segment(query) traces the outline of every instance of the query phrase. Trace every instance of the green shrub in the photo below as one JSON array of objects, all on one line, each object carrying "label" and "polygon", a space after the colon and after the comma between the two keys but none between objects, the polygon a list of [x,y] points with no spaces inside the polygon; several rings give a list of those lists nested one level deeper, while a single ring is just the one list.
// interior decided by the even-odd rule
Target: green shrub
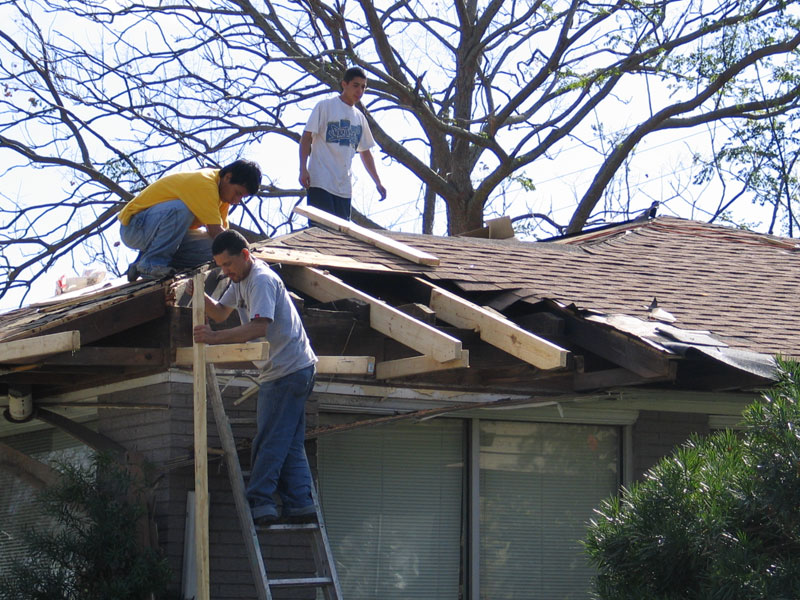
[{"label": "green shrub", "polygon": [[606,600],[689,600],[800,599],[800,365],[779,359],[780,383],[744,411],[744,432],[724,431],[705,438],[696,437],[654,467],[645,478],[618,496],[604,501],[591,524],[585,546],[598,572],[593,584],[597,597]]},{"label": "green shrub", "polygon": [[143,600],[164,594],[172,574],[165,559],[154,550],[137,546],[137,523],[146,513],[146,507],[130,500],[143,485],[109,457],[98,454],[88,466],[62,463],[57,467],[63,474],[60,483],[37,494],[36,500],[57,526],[36,528],[26,534],[27,552],[0,582],[0,600]]}]

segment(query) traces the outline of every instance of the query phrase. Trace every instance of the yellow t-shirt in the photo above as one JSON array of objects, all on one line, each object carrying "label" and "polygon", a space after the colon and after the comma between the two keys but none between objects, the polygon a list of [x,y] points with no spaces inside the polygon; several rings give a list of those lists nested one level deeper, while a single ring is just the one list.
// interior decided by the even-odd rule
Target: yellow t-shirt
[{"label": "yellow t-shirt", "polygon": [[128,225],[132,216],[159,203],[177,199],[182,200],[196,217],[190,228],[195,229],[203,225],[220,225],[224,228],[228,229],[228,221],[227,217],[230,205],[220,201],[219,194],[220,169],[202,169],[197,171],[172,174],[163,177],[147,186],[143,191],[125,205],[118,217],[122,225]]}]

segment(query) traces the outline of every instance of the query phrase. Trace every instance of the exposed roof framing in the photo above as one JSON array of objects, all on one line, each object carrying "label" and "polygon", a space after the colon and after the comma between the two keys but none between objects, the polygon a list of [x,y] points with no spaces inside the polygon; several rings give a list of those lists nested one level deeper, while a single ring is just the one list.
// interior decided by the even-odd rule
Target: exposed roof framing
[{"label": "exposed roof framing", "polygon": [[557,345],[534,334],[518,326],[500,314],[479,306],[429,282],[416,278],[419,282],[431,288],[430,306],[439,318],[459,328],[472,329],[478,332],[481,339],[536,367],[543,369],[553,369],[566,367],[568,358],[570,353]]},{"label": "exposed roof framing", "polygon": [[349,298],[356,298],[370,305],[370,326],[377,331],[395,339],[407,346],[442,363],[461,358],[462,342],[454,337],[420,321],[380,300],[345,283],[339,278],[315,268],[283,268],[283,278],[289,286],[322,302],[327,302]]}]

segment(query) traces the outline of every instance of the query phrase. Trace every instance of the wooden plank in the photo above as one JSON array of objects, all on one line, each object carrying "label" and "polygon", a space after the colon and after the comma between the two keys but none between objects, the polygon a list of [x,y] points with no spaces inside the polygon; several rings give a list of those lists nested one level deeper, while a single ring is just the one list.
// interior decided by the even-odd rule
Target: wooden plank
[{"label": "wooden plank", "polygon": [[345,298],[356,298],[370,304],[370,327],[425,355],[430,355],[441,363],[461,357],[462,345],[461,341],[431,326],[421,322],[380,300],[352,287],[332,275],[310,267],[294,268],[286,268],[282,269],[282,277],[288,285],[325,303]]},{"label": "wooden plank", "polygon": [[316,370],[317,374],[339,374],[362,375],[373,375],[375,371],[375,358],[371,356],[318,356],[318,362],[316,366]]},{"label": "wooden plank", "polygon": [[474,304],[448,291],[430,284],[432,288],[431,293],[430,305],[439,318],[459,328],[476,330],[484,341],[538,368],[546,370],[566,367],[569,354],[567,350],[518,326],[500,314]]},{"label": "wooden plank", "polygon": [[[259,360],[267,360],[269,356],[269,342],[250,342],[246,343],[205,345],[205,362],[210,363],[226,363],[247,362]],[[194,347],[181,347],[176,350],[175,365],[184,366],[193,364],[194,356]]]},{"label": "wooden plank", "polygon": [[439,265],[439,258],[433,255],[392,239],[379,233],[333,215],[317,208],[308,206],[302,207],[296,206],[293,211],[321,224],[337,230],[396,255],[418,264],[434,266]]},{"label": "wooden plank", "polygon": [[235,506],[248,556],[254,584],[256,589],[258,600],[271,600],[271,595],[266,583],[267,579],[266,569],[252,515],[246,496],[245,485],[234,437],[224,407],[214,366],[210,364],[206,366],[206,377],[209,391],[211,395],[211,403],[215,421],[222,446],[234,498]]},{"label": "wooden plank", "polygon": [[369,271],[397,272],[396,270],[381,264],[361,261],[348,257],[293,249],[275,246],[264,246],[252,251],[252,255],[268,263],[276,263],[299,266],[309,266]]},{"label": "wooden plank", "polygon": [[429,356],[420,356],[380,362],[376,366],[376,379],[381,380],[437,371],[469,367],[469,350],[462,350],[461,356],[456,359],[444,362],[440,362]]},{"label": "wooden plank", "polygon": [[80,349],[80,332],[72,330],[60,333],[49,334],[15,341],[0,343],[0,363],[16,363],[35,362],[35,358],[66,352],[72,352]]},{"label": "wooden plank", "polygon": [[[195,555],[197,579],[197,600],[210,600],[209,511],[208,466],[207,421],[207,404],[205,344],[195,342],[193,346],[194,418],[194,455],[195,493]],[[193,326],[205,324],[204,275],[199,273],[194,276],[193,313]]]}]

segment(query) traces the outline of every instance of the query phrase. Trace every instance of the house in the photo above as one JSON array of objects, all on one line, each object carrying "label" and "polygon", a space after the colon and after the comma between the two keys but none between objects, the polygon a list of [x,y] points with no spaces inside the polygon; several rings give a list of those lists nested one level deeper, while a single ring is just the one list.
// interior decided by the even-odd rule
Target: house
[{"label": "house", "polygon": [[[324,357],[308,409],[308,445],[345,598],[361,598],[587,598],[591,573],[580,544],[597,503],[636,479],[689,435],[737,425],[742,409],[775,379],[774,355],[800,356],[800,322],[797,318],[796,282],[800,279],[800,247],[795,240],[661,216],[544,242],[384,233],[377,240],[318,226],[260,243],[253,253],[273,265],[295,295],[316,352]],[[190,345],[191,316],[183,290],[185,275],[171,280],[100,286],[0,315],[0,400],[33,416],[0,423],[0,450],[12,448],[36,459],[80,455],[88,430],[145,457],[163,473],[154,497],[159,541],[175,569],[175,585],[191,595],[185,539],[191,518],[192,462],[192,377],[183,348]],[[255,597],[225,469],[215,450],[220,444],[209,415],[211,595],[215,600]],[[20,525],[31,519],[28,484],[0,456],[0,571],[14,553]],[[245,457],[254,412],[248,363],[219,367],[225,405]],[[272,574],[307,570],[299,542],[288,535],[267,549],[267,563]],[[211,270],[206,290],[222,288]],[[48,347],[49,339],[69,345]]]}]

